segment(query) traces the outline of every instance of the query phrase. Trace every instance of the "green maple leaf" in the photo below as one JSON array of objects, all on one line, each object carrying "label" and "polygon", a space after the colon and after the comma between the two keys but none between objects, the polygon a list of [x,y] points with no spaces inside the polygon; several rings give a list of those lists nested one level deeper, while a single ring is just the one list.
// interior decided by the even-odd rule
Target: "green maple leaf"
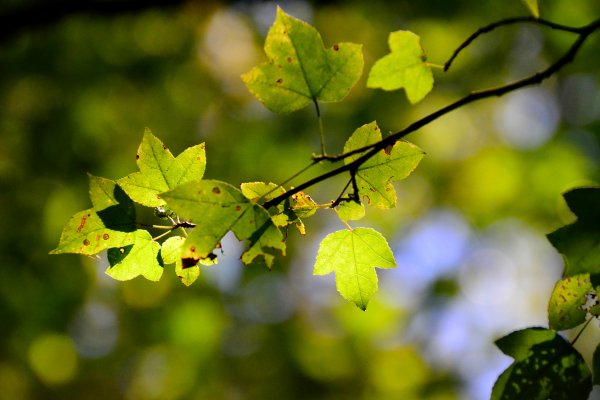
[{"label": "green maple leaf", "polygon": [[175,264],[175,272],[184,285],[189,286],[196,281],[200,274],[200,269],[198,264],[187,268],[183,268],[181,256],[182,247],[185,241],[185,238],[180,236],[175,236],[169,238],[162,243],[161,254],[163,260],[165,264]]},{"label": "green maple leaf", "polygon": [[552,245],[562,254],[565,261],[565,270],[563,276],[567,277],[586,273],[593,275],[600,273],[600,188],[594,187],[588,187],[571,190],[563,195],[569,207],[578,218],[574,223],[561,228],[547,236]]},{"label": "green maple leaf", "polygon": [[552,292],[548,307],[548,311],[549,325],[551,329],[560,330],[570,329],[577,326],[585,321],[586,316],[586,312],[582,307],[586,302],[586,293],[593,291],[593,286],[589,274],[582,274],[569,277],[561,280],[557,282]]},{"label": "green maple leaf", "polygon": [[[399,141],[390,149],[381,151],[361,165],[357,172],[356,177],[360,198],[367,198],[369,204],[381,208],[394,208],[396,201],[396,192],[391,182],[404,179],[414,170],[424,156],[424,152],[416,146],[408,142]],[[376,123],[372,122],[357,129],[348,140],[344,147],[344,153],[378,142],[382,140],[382,135]],[[348,164],[360,157],[363,153],[359,153],[345,159],[345,163]]]},{"label": "green maple leaf", "polygon": [[523,2],[530,11],[534,17],[539,18],[540,16],[538,2],[538,0],[522,0]]},{"label": "green maple leaf", "polygon": [[112,248],[108,250],[107,255],[110,266],[106,271],[106,274],[117,280],[123,281],[132,279],[141,275],[147,279],[153,281],[159,281],[163,272],[162,262],[159,258],[160,244],[153,240],[149,232],[145,230],[139,230],[135,232],[135,241],[133,244],[119,248]]},{"label": "green maple leaf", "polygon": [[506,354],[514,358],[513,364],[499,376],[492,390],[491,400],[586,400],[592,388],[592,380],[590,371],[580,354],[563,338],[554,331],[542,328],[529,328],[514,332],[496,341],[496,345]]},{"label": "green maple leaf", "polygon": [[183,245],[181,255],[184,268],[195,264],[202,259],[213,258],[212,252],[217,246],[224,235],[231,230],[239,240],[248,240],[248,246],[242,256],[242,261],[247,265],[259,256],[263,258],[268,267],[272,265],[276,251],[285,254],[285,245],[283,236],[281,232],[272,221],[267,211],[259,205],[252,202],[233,186],[223,182],[212,180],[203,181],[187,183],[161,195],[171,209],[187,220],[196,224]]},{"label": "green maple leaf", "polygon": [[241,77],[252,94],[270,110],[279,113],[288,113],[303,108],[312,102],[339,102],[345,97],[361,76],[363,67],[363,58],[360,45],[351,43],[340,43],[326,50],[317,30],[306,23],[290,16],[278,7],[276,18],[267,35],[264,49],[269,61],[259,65]]},{"label": "green maple leaf", "polygon": [[206,164],[205,147],[203,143],[187,149],[175,158],[170,151],[150,130],[146,129],[143,139],[136,155],[136,161],[140,171],[131,174],[118,180],[118,183],[133,200],[148,207],[157,207],[162,206],[166,203],[159,197],[160,193],[170,190],[183,183],[200,180],[203,176]]},{"label": "green maple leaf", "polygon": [[423,99],[431,90],[434,82],[431,68],[426,62],[426,56],[420,44],[420,37],[410,31],[398,31],[390,33],[388,41],[391,53],[378,60],[371,69],[367,82],[367,88],[380,88],[389,91],[404,88],[408,99],[413,105]]},{"label": "green maple leaf", "polygon": [[90,188],[89,192],[93,207],[76,213],[67,223],[62,232],[57,248],[51,251],[50,254],[73,253],[88,255],[96,254],[109,248],[129,245],[135,242],[135,209],[132,201],[114,181],[89,175]]},{"label": "green maple leaf", "polygon": [[352,302],[362,310],[366,310],[368,303],[378,289],[378,281],[375,267],[382,268],[395,268],[396,264],[391,250],[385,238],[375,230],[368,228],[357,228],[352,230],[344,230],[335,232],[327,236],[320,244],[314,268],[314,275],[325,275],[335,271],[336,288],[345,299]]}]

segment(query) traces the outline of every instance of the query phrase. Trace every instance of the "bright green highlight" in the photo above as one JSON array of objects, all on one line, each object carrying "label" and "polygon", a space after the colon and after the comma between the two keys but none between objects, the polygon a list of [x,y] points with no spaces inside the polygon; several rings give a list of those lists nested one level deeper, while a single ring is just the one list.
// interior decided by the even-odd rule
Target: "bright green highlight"
[{"label": "bright green highlight", "polygon": [[160,198],[159,194],[174,188],[179,185],[187,182],[199,180],[203,177],[206,164],[205,147],[203,143],[186,149],[176,159],[170,151],[150,130],[146,129],[143,139],[139,147],[136,157],[136,161],[140,171],[131,174],[118,180],[118,183],[129,196],[136,202],[149,207],[163,206],[165,202]]},{"label": "bright green highlight", "polygon": [[[362,164],[358,170],[356,177],[360,198],[362,200],[366,199],[367,203],[378,208],[394,208],[396,203],[396,192],[391,182],[402,180],[408,176],[417,166],[425,154],[421,149],[410,143],[403,141],[397,141],[391,149],[382,150]],[[382,141],[382,136],[379,128],[374,121],[357,129],[348,140],[344,147],[344,153]],[[365,153],[359,153],[345,159],[347,165]]]},{"label": "bright green highlight", "polygon": [[583,274],[566,278],[557,282],[553,290],[549,303],[548,309],[549,327],[558,331],[563,330],[570,329],[577,326],[585,321],[586,313],[581,306],[586,303],[586,293],[593,290],[589,274]]},{"label": "bright green highlight", "polygon": [[93,255],[109,248],[130,245],[135,241],[135,211],[133,203],[114,181],[89,175],[90,188],[89,193],[94,207],[77,213],[68,221],[62,232],[57,248],[51,251],[50,254],[75,253],[87,255]]},{"label": "bright green highlight", "polygon": [[574,223],[563,227],[547,236],[552,244],[563,256],[565,263],[564,277],[588,273],[592,275],[600,273],[600,206],[600,188],[594,187],[585,187],[572,190],[563,195],[570,209],[579,218]]},{"label": "bright green highlight", "polygon": [[69,382],[75,377],[78,367],[78,358],[72,342],[70,338],[64,335],[52,333],[47,333],[35,338],[29,347],[28,356],[29,363],[32,369],[39,379],[46,384],[51,386],[64,384]]},{"label": "bright green highlight", "polygon": [[426,62],[426,56],[420,44],[420,37],[410,31],[398,31],[390,33],[388,41],[391,53],[378,60],[371,69],[367,82],[367,88],[380,88],[389,91],[404,88],[408,99],[413,104],[419,102],[432,90],[434,81],[431,68]]},{"label": "bright green highlight", "polygon": [[170,208],[188,221],[195,223],[196,227],[191,231],[183,246],[181,255],[184,267],[194,265],[202,259],[211,258],[212,251],[216,248],[223,236],[231,229],[239,240],[248,240],[248,246],[242,256],[242,261],[247,265],[258,257],[262,257],[270,268],[277,252],[285,255],[285,245],[283,236],[279,229],[275,226],[266,210],[245,197],[240,190],[224,182],[212,180],[197,181],[181,185],[161,196]]},{"label": "bright green highlight", "polygon": [[500,375],[495,384],[492,391],[491,400],[545,400],[550,398],[554,399],[575,400],[586,400],[592,388],[591,374],[582,357],[568,342],[554,331],[543,328],[530,328],[513,332],[497,341],[497,346],[506,354],[514,358],[514,363]]},{"label": "bright green highlight", "polygon": [[314,101],[337,102],[343,100],[362,74],[363,60],[361,45],[350,43],[339,43],[329,49],[325,49],[321,36],[315,28],[300,20],[293,18],[278,7],[276,18],[267,35],[264,49],[269,61],[259,65],[242,76],[250,92],[270,110],[279,113],[288,113],[305,107]]},{"label": "bright green highlight", "polygon": [[539,18],[540,16],[538,2],[538,0],[522,0],[523,2],[530,11],[534,17]]},{"label": "bright green highlight", "polygon": [[366,310],[368,303],[378,289],[378,281],[375,267],[388,269],[397,267],[391,250],[385,238],[375,230],[368,228],[355,228],[357,229],[338,231],[327,236],[320,244],[314,268],[314,275],[325,275],[335,271],[337,291],[347,300],[352,302],[362,310]]},{"label": "bright green highlight", "polygon": [[135,240],[134,244],[119,248],[112,248],[108,250],[107,255],[110,266],[106,271],[106,274],[117,280],[123,281],[132,279],[141,275],[147,279],[153,281],[159,281],[163,272],[163,268],[158,257],[161,245],[153,240],[149,232],[144,230],[139,230],[135,232]]}]

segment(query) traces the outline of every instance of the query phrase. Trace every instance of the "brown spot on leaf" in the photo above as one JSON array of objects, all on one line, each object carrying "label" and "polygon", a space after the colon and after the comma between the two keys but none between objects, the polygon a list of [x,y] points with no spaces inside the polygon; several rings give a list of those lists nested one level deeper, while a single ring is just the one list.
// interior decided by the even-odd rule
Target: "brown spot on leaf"
[{"label": "brown spot on leaf", "polygon": [[190,248],[190,252],[195,252],[196,250],[195,246],[191,246]]},{"label": "brown spot on leaf", "polygon": [[294,60],[290,57],[288,57],[287,60],[288,63],[290,63]]},{"label": "brown spot on leaf", "polygon": [[283,83],[283,79],[282,78],[278,78],[280,79],[277,79],[276,83],[278,84],[282,84]]},{"label": "brown spot on leaf", "polygon": [[108,240],[110,236],[109,235],[108,233],[104,233],[103,235],[103,239],[106,240]]},{"label": "brown spot on leaf", "polygon": [[139,154],[136,154],[136,160],[139,160],[140,156]]},{"label": "brown spot on leaf", "polygon": [[339,46],[338,44],[334,44],[333,49],[334,51],[338,51],[339,50]]},{"label": "brown spot on leaf", "polygon": [[167,145],[166,147],[163,143],[163,150],[166,150],[164,151],[168,150]]},{"label": "brown spot on leaf", "polygon": [[90,245],[90,242],[87,238],[83,240],[83,245],[86,246]]},{"label": "brown spot on leaf", "polygon": [[280,63],[279,65],[278,63],[277,68],[282,69],[282,65]]},{"label": "brown spot on leaf", "polygon": [[200,148],[203,149],[205,149],[205,143],[201,143],[203,144],[200,144]]},{"label": "brown spot on leaf", "polygon": [[241,206],[240,205],[236,205],[235,210],[236,211],[238,212],[241,211]]},{"label": "brown spot on leaf", "polygon": [[218,187],[213,187],[212,190],[213,193],[216,194],[220,194],[221,192],[220,188]]},{"label": "brown spot on leaf", "polygon": [[222,247],[221,243],[217,243],[215,247],[215,248],[220,249]]},{"label": "brown spot on leaf", "polygon": [[190,268],[196,266],[199,260],[198,259],[190,258],[182,258],[182,269],[185,269]]},{"label": "brown spot on leaf", "polygon": [[82,216],[81,222],[79,226],[76,230],[76,232],[82,232],[80,231],[84,228],[87,218],[91,215],[89,214]]},{"label": "brown spot on leaf", "polygon": [[209,253],[207,257],[203,259],[207,259],[213,261],[218,257],[213,253]]}]

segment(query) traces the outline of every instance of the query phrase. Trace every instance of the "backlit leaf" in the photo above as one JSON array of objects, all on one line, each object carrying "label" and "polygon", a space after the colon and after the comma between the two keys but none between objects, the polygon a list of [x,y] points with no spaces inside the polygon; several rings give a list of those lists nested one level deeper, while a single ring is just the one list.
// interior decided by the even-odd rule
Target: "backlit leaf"
[{"label": "backlit leaf", "polygon": [[[360,198],[366,199],[368,204],[381,208],[391,208],[396,206],[396,192],[391,182],[404,179],[415,169],[425,154],[420,148],[408,142],[399,141],[390,149],[381,151],[361,165],[356,175]],[[348,140],[344,147],[344,153],[381,141],[382,137],[380,130],[376,123],[372,122],[357,129]],[[345,163],[348,164],[360,157],[362,153],[345,158]]]},{"label": "backlit leaf", "polygon": [[586,302],[586,293],[593,290],[589,274],[583,274],[566,278],[561,280],[556,283],[549,302],[548,311],[549,325],[551,329],[560,330],[564,330],[572,328],[584,322],[587,313],[581,308]]},{"label": "backlit leaf", "polygon": [[554,247],[562,254],[565,261],[565,270],[563,276],[567,277],[587,273],[591,275],[600,273],[600,188],[592,187],[574,189],[565,193],[564,197],[569,207],[578,218],[574,223],[563,227],[547,236]]},{"label": "backlit leaf", "polygon": [[241,77],[252,94],[270,110],[279,113],[288,113],[303,108],[314,101],[337,102],[343,99],[361,76],[363,67],[363,58],[360,45],[351,43],[339,43],[326,50],[320,35],[316,29],[304,22],[290,16],[278,7],[276,18],[267,35],[264,49],[269,61],[255,67]]},{"label": "backlit leaf", "polygon": [[112,247],[120,247],[135,243],[135,209],[132,202],[118,185],[112,180],[89,175],[90,187],[90,197],[94,207],[77,213],[69,220],[64,228],[57,248],[51,251],[50,254],[73,253],[92,255]]},{"label": "backlit leaf", "polygon": [[123,281],[132,279],[141,275],[147,279],[153,281],[157,281],[161,278],[163,271],[159,258],[160,244],[153,240],[149,232],[144,230],[139,230],[135,232],[135,242],[131,245],[119,248],[112,248],[108,250],[107,255],[110,266],[106,271],[106,274],[117,280]]},{"label": "backlit leaf", "polygon": [[188,268],[183,268],[181,257],[181,250],[186,238],[179,236],[175,236],[169,238],[162,243],[161,251],[161,255],[165,264],[175,264],[175,273],[184,285],[189,286],[196,281],[200,274],[200,270],[198,264]]},{"label": "backlit leaf", "polygon": [[419,36],[409,31],[397,31],[390,33],[388,41],[391,53],[378,60],[371,69],[367,82],[368,88],[380,88],[389,91],[404,88],[408,99],[413,105],[423,99],[432,90],[434,81],[431,69],[426,62],[426,56],[421,46]]},{"label": "backlit leaf", "polygon": [[196,226],[190,233],[182,247],[181,255],[184,269],[197,264],[199,260],[216,257],[212,252],[217,246],[224,235],[231,229],[239,240],[248,240],[248,246],[242,256],[242,261],[247,264],[252,262],[255,258],[260,257],[264,258],[266,264],[270,267],[277,252],[285,254],[285,245],[282,233],[273,223],[267,211],[244,196],[241,191],[226,183],[212,180],[197,181],[181,185],[161,196],[174,211],[188,221],[193,222]]},{"label": "backlit leaf", "polygon": [[345,201],[341,202],[337,208],[337,212],[338,216],[342,221],[359,220],[365,216],[365,209],[363,204],[355,202],[356,201]]},{"label": "backlit leaf", "polygon": [[345,299],[354,303],[362,310],[366,310],[368,303],[379,287],[375,267],[382,268],[395,268],[396,264],[393,255],[385,238],[375,230],[368,228],[356,228],[356,229],[338,231],[327,236],[320,244],[314,268],[314,275],[325,275],[335,271],[336,288]]},{"label": "backlit leaf", "polygon": [[140,171],[131,174],[118,180],[119,184],[134,201],[149,207],[157,207],[162,206],[166,203],[159,197],[160,193],[170,190],[183,183],[200,180],[203,176],[206,164],[205,145],[201,144],[188,148],[176,158],[172,154],[164,144],[147,129],[146,130],[142,142],[139,147],[136,157],[136,161]]},{"label": "backlit leaf", "polygon": [[592,388],[591,374],[581,355],[563,338],[554,331],[542,328],[530,328],[514,332],[498,340],[496,344],[503,352],[516,359],[511,366],[500,375],[492,390],[491,400],[586,400]]}]

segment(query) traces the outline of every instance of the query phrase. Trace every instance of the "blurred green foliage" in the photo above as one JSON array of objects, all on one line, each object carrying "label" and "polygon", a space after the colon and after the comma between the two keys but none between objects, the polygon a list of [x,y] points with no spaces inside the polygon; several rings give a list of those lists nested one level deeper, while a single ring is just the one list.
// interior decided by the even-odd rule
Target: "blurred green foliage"
[{"label": "blurred green foliage", "polygon": [[[311,108],[284,116],[271,115],[248,93],[239,76],[263,59],[262,42],[275,14],[275,3],[190,1],[174,9],[154,9],[108,17],[79,13],[5,39],[0,46],[0,243],[0,399],[276,399],[453,399],[461,396],[461,378],[451,369],[428,364],[418,347],[402,338],[415,312],[389,302],[384,294],[375,298],[366,314],[338,301],[331,282],[310,275],[318,238],[339,227],[327,217],[307,221],[307,238],[290,232],[288,257],[277,260],[271,273],[258,264],[240,271],[237,247],[224,248],[229,261],[207,268],[191,288],[180,285],[173,271],[166,271],[158,284],[139,279],[119,284],[104,276],[105,261],[77,256],[48,256],[69,216],[88,206],[86,172],[116,180],[135,170],[135,150],[147,126],[177,153],[194,144],[206,141],[207,177],[231,182],[281,181],[307,164],[311,153],[319,150],[318,124]],[[516,94],[471,105],[425,127],[408,138],[429,153],[417,171],[398,187],[399,205],[392,211],[368,209],[369,223],[393,238],[435,207],[451,207],[477,228],[508,218],[519,218],[542,235],[573,219],[560,195],[564,190],[598,179],[600,100],[598,93],[598,37],[594,37],[567,69],[543,85],[538,97],[519,99]],[[535,71],[560,55],[569,43],[570,36],[524,26],[497,31],[472,44],[445,76],[437,70],[434,91],[416,107],[410,107],[402,92],[388,93],[365,89],[366,74],[344,102],[322,107],[328,151],[339,152],[351,132],[376,118],[383,131],[393,131],[475,89],[498,85]],[[280,3],[287,12],[318,27],[327,47],[341,40],[363,44],[366,71],[387,51],[388,33],[403,28],[417,33],[431,63],[443,63],[468,34],[490,21],[527,12],[521,1],[380,1],[313,4],[298,1]],[[587,0],[564,2],[548,0],[540,4],[542,16],[560,23],[582,25],[600,14],[600,4]],[[541,132],[539,143],[523,142],[511,135],[512,101],[526,114],[517,126],[544,121],[517,135]],[[320,203],[336,198],[345,180],[332,179],[309,193]],[[429,304],[461,291],[433,286]],[[0,13],[20,2],[3,3]],[[451,276],[442,287],[455,288]]]}]

